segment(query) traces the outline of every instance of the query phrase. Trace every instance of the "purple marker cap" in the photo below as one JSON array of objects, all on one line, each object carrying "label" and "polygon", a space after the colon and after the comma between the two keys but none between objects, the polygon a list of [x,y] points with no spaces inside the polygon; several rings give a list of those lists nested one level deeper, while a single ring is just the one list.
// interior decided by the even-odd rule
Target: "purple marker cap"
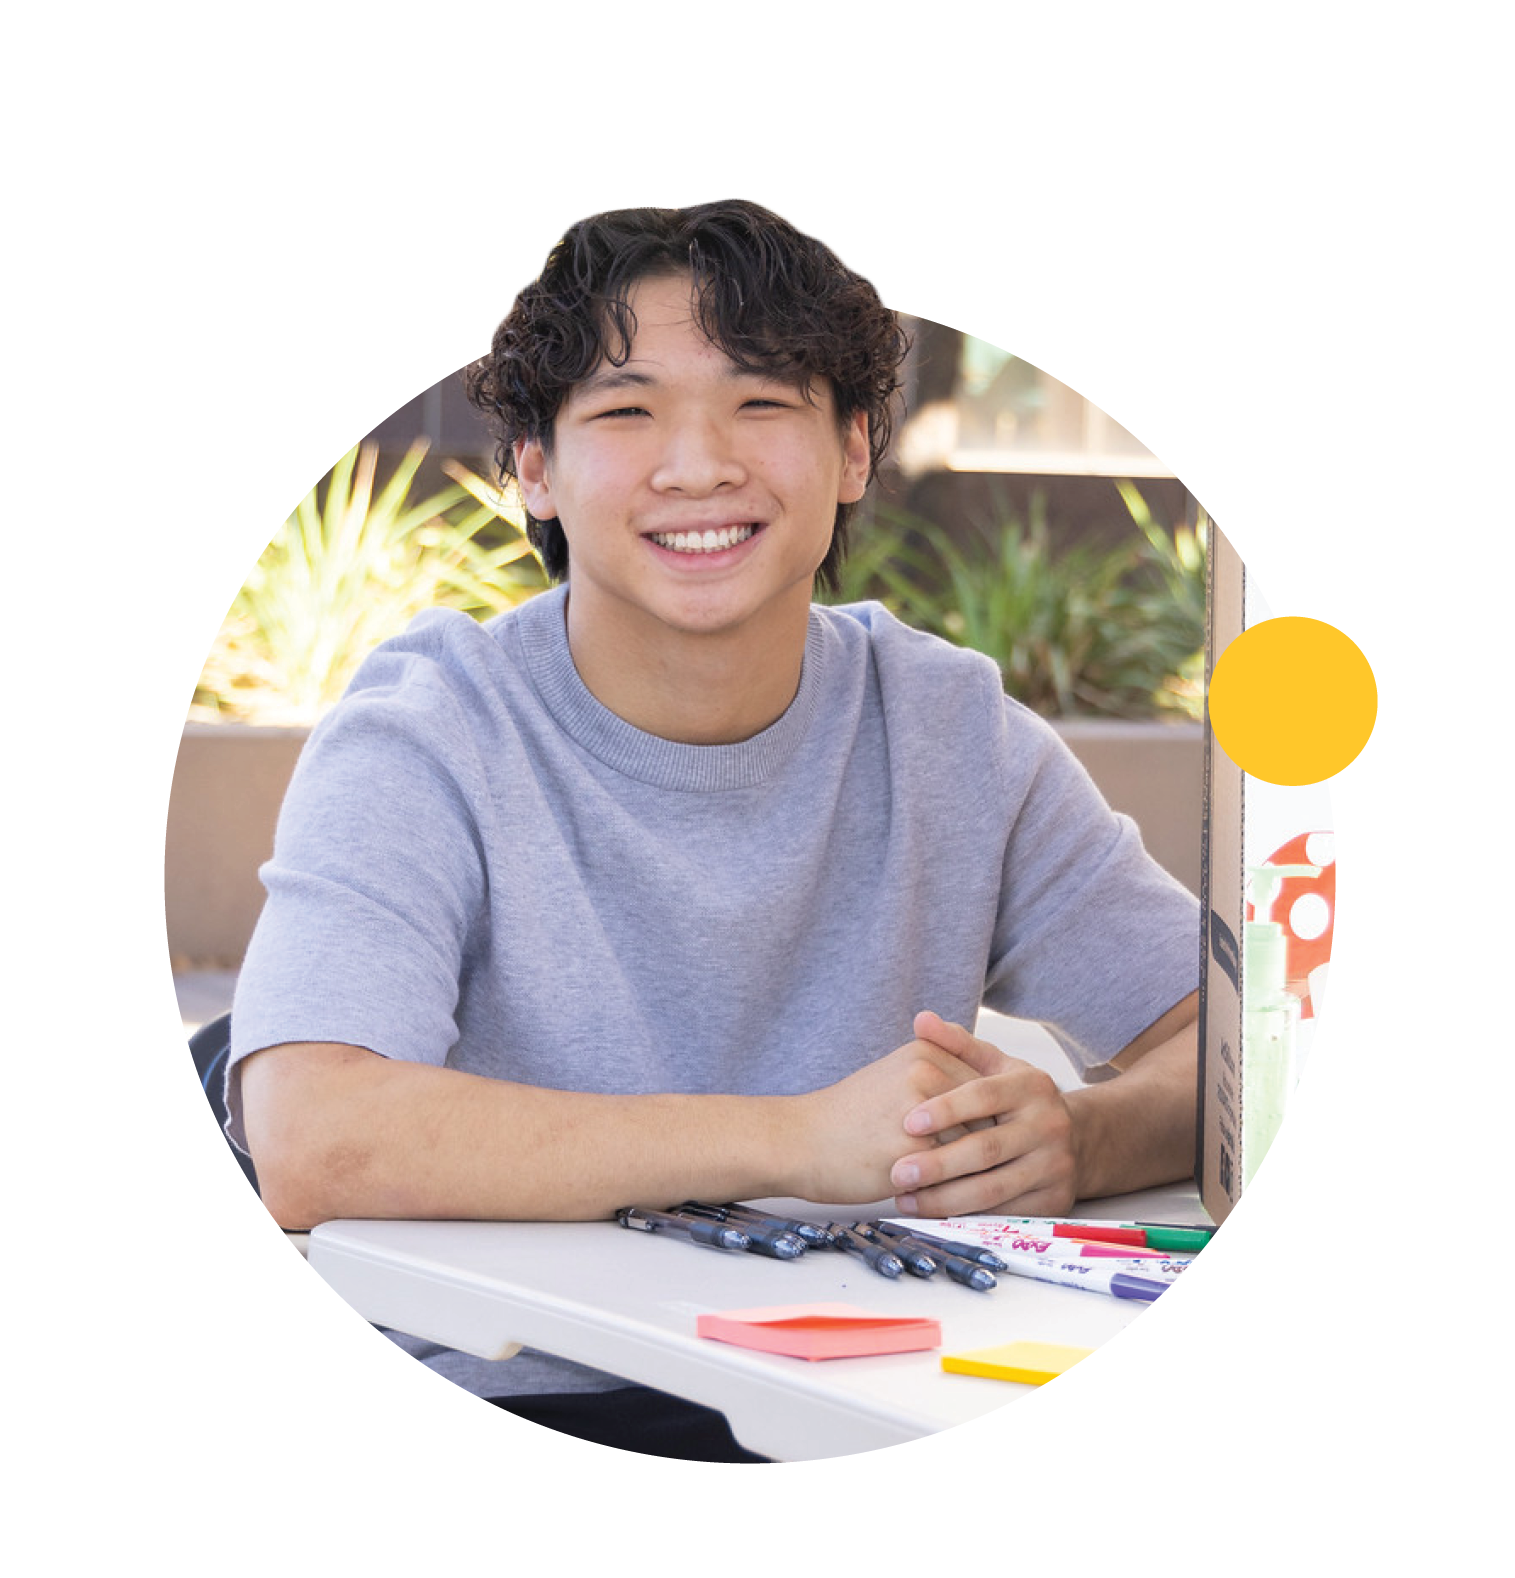
[{"label": "purple marker cap", "polygon": [[1147,1301],[1155,1300],[1170,1284],[1123,1273],[1116,1273],[1111,1277],[1110,1290],[1113,1297]]}]

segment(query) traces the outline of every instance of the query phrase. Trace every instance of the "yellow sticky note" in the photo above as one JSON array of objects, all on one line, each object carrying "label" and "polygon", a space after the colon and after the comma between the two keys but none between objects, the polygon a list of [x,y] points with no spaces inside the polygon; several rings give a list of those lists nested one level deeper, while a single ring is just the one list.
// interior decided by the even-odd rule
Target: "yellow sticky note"
[{"label": "yellow sticky note", "polygon": [[1040,1385],[1063,1373],[1092,1352],[1091,1348],[1027,1340],[942,1356],[941,1363],[945,1371]]}]

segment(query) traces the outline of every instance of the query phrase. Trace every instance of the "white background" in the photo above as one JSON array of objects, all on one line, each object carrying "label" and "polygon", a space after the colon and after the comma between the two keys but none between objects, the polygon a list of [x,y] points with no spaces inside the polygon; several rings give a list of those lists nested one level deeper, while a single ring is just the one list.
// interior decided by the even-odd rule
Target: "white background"
[{"label": "white background", "polygon": [[[1508,803],[1489,732],[1508,708],[1508,110],[1491,8],[1372,6],[816,6],[740,8],[414,5],[74,6],[9,24],[6,582],[8,771],[4,1155],[10,1213],[5,1424],[17,1453],[3,1538],[29,1572],[92,1572],[137,1559],[158,1571],[445,1572],[546,1558],[570,1574],[660,1558],[671,1572],[912,1559],[942,1568],[1044,1559],[1062,1571],[1262,1572],[1301,1559],[1390,1572],[1477,1561],[1510,1397],[1504,1252],[1433,1253],[1454,1212],[1503,1206],[1493,1171],[1508,1153]],[[184,1058],[162,931],[162,822],[183,711],[219,617],[277,523],[340,452],[404,400],[472,357],[564,226],[595,208],[751,196],[827,240],[897,308],[958,326],[1024,356],[1093,400],[1171,465],[1239,546],[1277,613],[1328,619],[1358,641],[1381,687],[1377,733],[1332,787],[1341,883],[1330,1001],[1294,1113],[1256,1186],[1194,1271],[1127,1334],[1053,1387],[981,1424],[879,1455],[750,1471],[625,1457],[524,1427],[442,1384],[374,1336],[295,1258],[220,1152]],[[948,1542],[897,1514],[908,1501],[983,1510],[985,1535]],[[1089,1519],[1095,1492],[1121,1514]]]}]

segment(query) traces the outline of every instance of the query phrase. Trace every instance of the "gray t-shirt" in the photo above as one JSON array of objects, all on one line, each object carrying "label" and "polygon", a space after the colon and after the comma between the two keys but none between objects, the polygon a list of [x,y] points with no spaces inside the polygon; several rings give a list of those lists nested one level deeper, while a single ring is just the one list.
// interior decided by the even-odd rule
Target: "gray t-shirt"
[{"label": "gray t-shirt", "polygon": [[[243,1144],[236,1063],[253,1050],[289,1041],[346,1042],[386,1055],[561,1089],[619,1093],[666,1091],[789,1094],[827,1086],[911,1039],[913,1014],[925,1007],[971,1027],[981,1004],[1046,1024],[1079,1069],[1101,1065],[1198,984],[1196,901],[1144,853],[1134,823],[1113,813],[1049,725],[1006,697],[992,662],[905,627],[876,604],[812,609],[799,693],[781,719],[738,745],[689,746],[643,734],[603,707],[579,680],[566,642],[564,587],[482,625],[461,614],[431,611],[369,657],[345,698],[312,734],[291,784],[264,879],[268,895],[234,999],[228,1133]],[[616,1380],[533,1352],[490,1363],[404,1339],[405,1347],[481,1396],[598,1388]]]}]

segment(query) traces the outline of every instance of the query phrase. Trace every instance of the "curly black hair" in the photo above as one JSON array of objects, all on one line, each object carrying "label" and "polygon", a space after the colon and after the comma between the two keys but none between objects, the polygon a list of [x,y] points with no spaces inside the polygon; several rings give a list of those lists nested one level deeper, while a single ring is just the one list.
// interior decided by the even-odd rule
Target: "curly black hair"
[{"label": "curly black hair", "polygon": [[[867,414],[871,477],[888,447],[906,337],[869,282],[845,267],[829,249],[757,204],[732,199],[678,209],[636,208],[598,214],[574,224],[550,253],[540,277],[524,289],[494,335],[490,353],[464,370],[468,398],[484,413],[497,440],[496,459],[502,478],[515,475],[513,445],[533,439],[551,453],[553,423],[570,391],[603,362],[621,366],[629,358],[636,324],[627,299],[631,286],[644,279],[688,272],[695,285],[697,318],[705,334],[740,367],[803,381],[828,380],[842,431],[859,411]],[[553,580],[568,575],[568,543],[559,522],[528,516],[528,535]],[[835,591],[852,506],[840,503],[831,545],[816,580]]]}]

